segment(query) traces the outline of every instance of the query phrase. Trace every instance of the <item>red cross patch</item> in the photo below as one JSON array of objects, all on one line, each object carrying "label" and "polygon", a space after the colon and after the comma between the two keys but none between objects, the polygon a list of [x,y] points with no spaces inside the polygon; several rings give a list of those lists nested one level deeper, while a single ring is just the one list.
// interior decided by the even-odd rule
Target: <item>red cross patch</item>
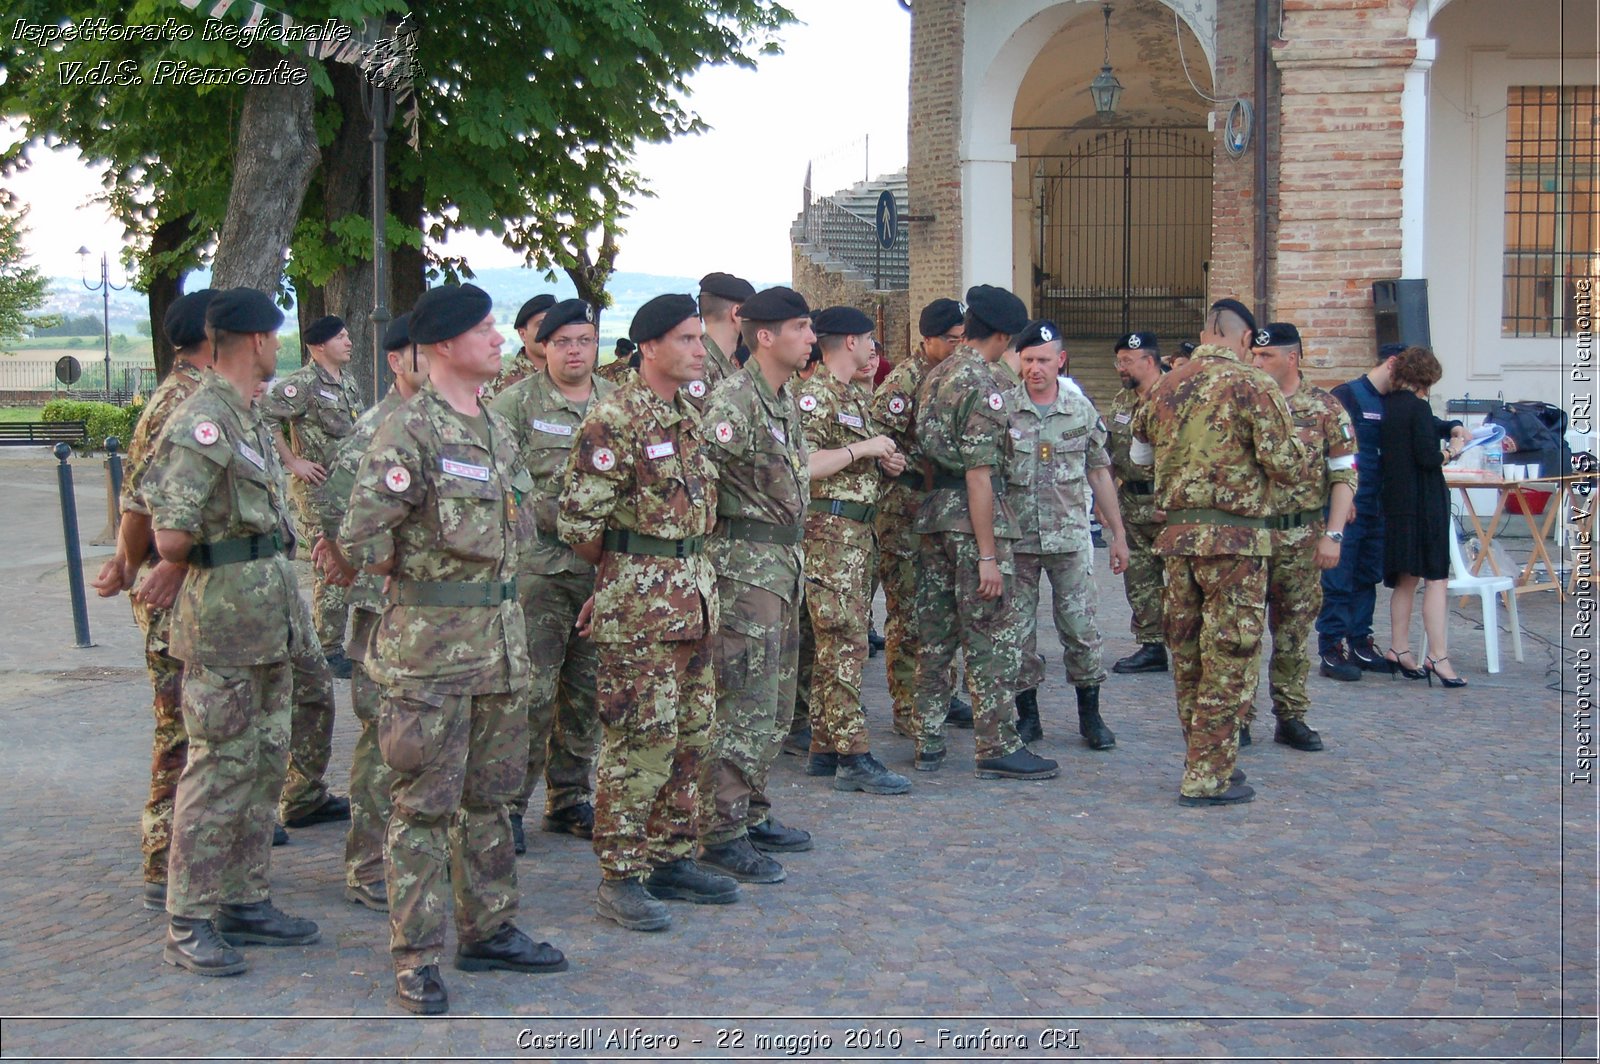
[{"label": "red cross patch", "polygon": [[798,404],[802,410],[809,412],[814,411],[817,406],[817,399],[812,395],[807,395],[800,397]]},{"label": "red cross patch", "polygon": [[718,442],[726,444],[731,442],[734,434],[733,429],[730,423],[725,421],[717,424],[714,429],[714,435]]},{"label": "red cross patch", "polygon": [[385,484],[394,493],[403,493],[411,486],[411,476],[408,470],[399,466],[392,466],[385,475]]},{"label": "red cross patch", "polygon": [[602,447],[595,450],[592,455],[592,462],[596,471],[607,472],[614,468],[616,461],[615,456],[611,450]]},{"label": "red cross patch", "polygon": [[1002,396],[997,392],[989,394],[987,402],[991,409],[998,411],[1004,409],[1004,401]]},{"label": "red cross patch", "polygon": [[693,380],[687,386],[687,391],[692,397],[701,398],[706,394],[706,387],[703,380]]},{"label": "red cross patch", "polygon": [[903,396],[896,395],[891,397],[888,403],[888,410],[893,414],[898,415],[904,413],[907,407],[907,403]]},{"label": "red cross patch", "polygon": [[293,384],[285,384],[282,389],[283,396],[287,398],[293,398],[297,396],[298,392],[297,386]]},{"label": "red cross patch", "polygon": [[206,446],[214,444],[220,437],[220,432],[217,426],[209,421],[204,421],[195,426],[192,437],[199,443]]}]

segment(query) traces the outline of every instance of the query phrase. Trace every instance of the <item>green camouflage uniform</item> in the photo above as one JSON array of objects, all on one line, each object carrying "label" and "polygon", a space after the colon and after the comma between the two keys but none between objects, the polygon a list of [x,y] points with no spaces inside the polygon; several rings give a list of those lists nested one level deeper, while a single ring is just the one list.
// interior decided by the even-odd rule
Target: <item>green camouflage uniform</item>
[{"label": "green camouflage uniform", "polygon": [[597,367],[594,372],[595,376],[612,384],[619,386],[627,381],[635,371],[632,366],[629,358],[618,358]]},{"label": "green camouflage uniform", "polygon": [[502,358],[502,369],[494,380],[480,389],[479,394],[480,402],[487,404],[517,382],[542,371],[543,367],[535,364],[525,348],[519,346],[514,355]]},{"label": "green camouflage uniform", "polygon": [[458,941],[486,941],[517,913],[518,890],[508,805],[520,786],[527,758],[526,716],[520,707],[529,672],[522,613],[515,594],[517,508],[511,481],[514,458],[511,429],[501,416],[485,408],[477,418],[462,416],[429,384],[379,426],[361,462],[340,537],[346,555],[360,568],[393,562],[388,604],[372,636],[366,669],[383,688],[377,738],[384,761],[394,771],[393,806],[385,841],[386,884],[391,910],[391,951],[397,971],[440,962],[447,894],[453,886]]},{"label": "green camouflage uniform", "polygon": [[1172,656],[1179,715],[1188,746],[1181,794],[1192,797],[1214,796],[1228,789],[1237,754],[1237,733],[1256,692],[1266,596],[1266,560],[1272,550],[1266,521],[1270,510],[1269,479],[1287,483],[1303,473],[1306,453],[1296,439],[1287,407],[1273,379],[1217,345],[1197,347],[1189,364],[1167,374],[1152,389],[1133,419],[1134,438],[1152,446],[1158,504],[1168,515],[1155,547],[1167,563],[1164,615],[1166,641]]},{"label": "green camouflage uniform", "polygon": [[[1355,492],[1356,481],[1354,432],[1346,410],[1331,394],[1304,381],[1286,400],[1299,439],[1308,452],[1307,464],[1290,484],[1273,483],[1271,510],[1293,527],[1273,531],[1267,579],[1267,619],[1273,646],[1268,672],[1273,712],[1280,721],[1304,720],[1309,703],[1307,683],[1311,663],[1306,644],[1322,603],[1321,572],[1316,564],[1315,549],[1325,527],[1324,510],[1334,483],[1345,483]],[[1253,703],[1246,714],[1246,724],[1256,717]]]},{"label": "green camouflage uniform", "polygon": [[207,369],[197,391],[168,418],[138,488],[150,509],[154,529],[188,532],[209,557],[192,560],[172,611],[169,654],[184,662],[181,702],[188,743],[187,760],[177,785],[168,868],[167,912],[184,918],[209,919],[219,904],[252,904],[269,897],[267,873],[276,799],[284,783],[291,710],[293,640],[310,641],[295,617],[303,609],[292,568],[280,545],[288,520],[276,458],[246,398],[224,378]]},{"label": "green camouflage uniform", "polygon": [[[383,693],[366,668],[371,639],[384,610],[383,577],[362,571],[346,593],[352,616],[345,652],[352,665],[351,686],[352,706],[361,728],[351,757],[350,794],[351,819],[345,846],[345,875],[349,886],[372,884],[384,880],[383,843],[392,806],[389,792],[395,775],[384,762],[378,744],[378,719]],[[329,476],[329,491],[349,501],[362,458],[378,428],[406,401],[399,391],[392,388],[380,402],[363,413],[350,436],[344,440]]]},{"label": "green camouflage uniform", "polygon": [[[806,519],[805,550],[805,604],[813,630],[814,650],[809,702],[812,731],[811,749],[848,755],[866,753],[870,747],[861,696],[862,673],[868,656],[873,524],[884,479],[875,460],[863,457],[833,475],[816,482]],[[869,394],[837,378],[824,363],[796,392],[808,451],[840,449],[861,443],[879,433],[868,412]]]},{"label": "green camouflage uniform", "polygon": [[712,391],[723,381],[740,372],[741,367],[728,353],[724,353],[718,344],[708,333],[702,336],[705,352],[701,378],[686,383],[681,388],[697,412],[703,413]]},{"label": "green camouflage uniform", "polygon": [[[149,795],[144,808],[141,826],[144,882],[166,883],[173,804],[188,745],[180,706],[182,662],[169,655],[170,609],[151,607],[130,598],[133,614],[145,639],[145,660],[153,695],[154,731]],[[200,387],[202,371],[180,356],[142,410],[128,449],[119,504],[122,511],[148,515],[150,511],[141,489],[159,435],[176,408]],[[158,559],[152,548],[142,571],[152,568]]]},{"label": "green camouflage uniform", "polygon": [[1120,389],[1113,398],[1107,424],[1112,471],[1118,485],[1118,499],[1129,551],[1129,563],[1123,574],[1125,594],[1131,610],[1130,631],[1139,644],[1159,644],[1163,642],[1162,621],[1163,565],[1153,546],[1162,525],[1155,519],[1154,471],[1151,465],[1134,463],[1129,455],[1133,419],[1141,401],[1136,389]]},{"label": "green camouflage uniform", "polygon": [[877,389],[869,407],[870,417],[892,438],[907,460],[907,470],[889,483],[874,521],[878,548],[878,572],[885,596],[886,622],[884,631],[886,671],[895,725],[904,734],[914,734],[915,694],[915,670],[920,640],[915,618],[919,538],[912,529],[925,495],[920,459],[915,437],[917,389],[932,365],[920,351],[894,368]]},{"label": "green camouflage uniform", "polygon": [[526,696],[530,745],[525,778],[512,810],[523,815],[535,786],[544,779],[547,814],[553,814],[592,799],[592,778],[601,736],[595,709],[596,650],[592,640],[576,635],[577,616],[594,588],[594,567],[583,561],[557,535],[557,503],[576,433],[590,405],[615,391],[614,384],[594,378],[591,400],[580,404],[564,397],[547,372],[539,372],[514,384],[495,400],[493,406],[512,425],[517,453],[516,475],[521,504],[518,590],[525,616],[532,677]]},{"label": "green camouflage uniform", "polygon": [[597,647],[597,709],[604,735],[596,773],[593,845],[606,879],[643,879],[653,867],[691,856],[699,832],[698,787],[716,699],[711,644],[718,620],[715,575],[702,546],[714,523],[717,500],[716,474],[702,447],[697,416],[683,390],[668,403],[636,375],[623,387],[592,404],[570,456],[558,505],[557,534],[570,545],[604,536],[605,548],[595,578],[591,636]]},{"label": "green camouflage uniform", "polygon": [[[1020,669],[1021,621],[1017,611],[1013,546],[1018,531],[1005,499],[1004,474],[1011,461],[1007,401],[997,386],[994,369],[972,348],[964,345],[925,375],[917,395],[916,445],[934,474],[933,489],[925,498],[912,531],[921,535],[916,613],[922,641],[916,663],[915,697],[919,751],[944,750],[944,723],[953,686],[951,668],[958,645],[963,651],[974,711],[976,759],[1003,758],[1020,748],[1013,699]],[[994,511],[995,558],[1004,583],[1002,596],[987,600],[978,598],[978,549],[968,510],[964,471],[989,466],[996,487]]]},{"label": "green camouflage uniform", "polygon": [[1053,620],[1063,651],[1067,677],[1075,687],[1098,686],[1107,676],[1101,660],[1101,636],[1096,623],[1096,594],[1092,573],[1088,472],[1110,465],[1106,451],[1107,429],[1092,404],[1076,387],[1062,382],[1048,414],[1042,416],[1023,387],[1007,393],[1014,458],[1007,472],[1007,500],[1016,518],[1019,537],[1015,544],[1017,610],[1024,635],[1019,690],[1039,688],[1045,673],[1037,648],[1037,613],[1041,574],[1048,574],[1051,583]]},{"label": "green camouflage uniform", "polygon": [[800,414],[788,383],[774,393],[753,357],[746,367],[719,385],[708,401],[703,417],[706,450],[719,475],[718,523],[707,549],[716,573],[721,624],[716,637],[717,705],[712,739],[713,753],[702,778],[702,842],[709,847],[732,841],[768,817],[771,803],[765,792],[767,774],[788,731],[796,696],[802,563],[801,539],[809,496],[808,462]]}]

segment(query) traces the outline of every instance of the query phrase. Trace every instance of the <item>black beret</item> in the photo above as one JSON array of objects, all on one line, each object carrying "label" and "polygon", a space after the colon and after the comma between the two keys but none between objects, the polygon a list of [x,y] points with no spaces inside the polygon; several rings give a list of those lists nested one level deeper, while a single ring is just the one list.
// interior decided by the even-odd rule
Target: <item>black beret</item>
[{"label": "black beret", "polygon": [[851,336],[875,332],[875,326],[871,318],[861,311],[853,307],[840,305],[827,308],[816,313],[813,319],[816,335],[838,335]]},{"label": "black beret", "polygon": [[1301,337],[1295,324],[1285,322],[1273,322],[1258,330],[1253,337],[1253,346],[1260,347],[1296,346],[1301,344]]},{"label": "black beret", "polygon": [[698,304],[694,298],[686,294],[665,294],[652,298],[640,307],[631,321],[628,332],[629,338],[634,342],[640,344],[654,340],[671,331],[687,319],[699,317]]},{"label": "black beret", "polygon": [[1212,311],[1224,310],[1234,312],[1245,324],[1249,332],[1253,334],[1257,331],[1257,324],[1252,312],[1236,299],[1230,298],[1224,298],[1214,302],[1211,306]]},{"label": "black beret", "polygon": [[559,329],[571,324],[595,324],[595,309],[583,300],[573,299],[554,304],[547,312],[536,332],[534,342],[543,343]]},{"label": "black beret", "polygon": [[550,294],[541,294],[527,300],[518,311],[513,323],[515,329],[521,330],[531,318],[550,309],[556,302],[555,296]]},{"label": "black beret", "polygon": [[700,282],[700,289],[702,293],[741,303],[756,293],[751,283],[742,278],[723,272],[712,272],[704,276]]},{"label": "black beret", "polygon": [[410,314],[406,313],[392,319],[386,328],[383,338],[383,348],[386,352],[402,350],[410,346],[412,342],[409,333]]},{"label": "black beret", "polygon": [[1028,318],[1025,305],[1015,294],[1003,288],[987,285],[978,285],[969,289],[966,295],[968,312],[998,333],[1015,336],[1027,326]]},{"label": "black beret", "polygon": [[284,315],[269,296],[256,289],[240,287],[219,292],[206,308],[206,322],[211,327],[228,332],[246,334],[277,332],[284,320]]},{"label": "black beret", "polygon": [[934,337],[941,336],[952,328],[962,323],[966,311],[961,303],[953,299],[941,298],[933,301],[922,310],[919,321],[919,332],[924,337]]},{"label": "black beret", "polygon": [[1123,350],[1136,350],[1147,349],[1157,353],[1159,346],[1159,340],[1155,333],[1147,332],[1133,332],[1124,335],[1117,340],[1113,350],[1114,354]]},{"label": "black beret", "polygon": [[180,297],[170,305],[163,319],[163,328],[169,343],[175,348],[183,348],[205,341],[206,309],[218,293],[215,289],[207,288]]},{"label": "black beret", "polygon": [[1051,321],[1043,319],[1029,322],[1015,339],[1014,346],[1019,353],[1032,347],[1060,341],[1061,337],[1059,328]]},{"label": "black beret", "polygon": [[302,332],[302,340],[307,345],[319,345],[330,341],[346,328],[345,322],[339,317],[334,315],[328,315],[315,321]]},{"label": "black beret", "polygon": [[630,339],[625,337],[617,339],[615,347],[614,354],[619,358],[628,357],[637,350],[637,345]]},{"label": "black beret", "polygon": [[450,340],[461,335],[480,323],[489,315],[492,308],[492,299],[487,292],[470,283],[459,285],[449,285],[428,289],[416,302],[410,314],[409,332],[412,342],[419,344],[431,344]]},{"label": "black beret", "polygon": [[789,287],[777,286],[762,291],[746,299],[741,308],[740,314],[741,320],[762,323],[779,322],[809,316],[810,310],[803,296]]}]

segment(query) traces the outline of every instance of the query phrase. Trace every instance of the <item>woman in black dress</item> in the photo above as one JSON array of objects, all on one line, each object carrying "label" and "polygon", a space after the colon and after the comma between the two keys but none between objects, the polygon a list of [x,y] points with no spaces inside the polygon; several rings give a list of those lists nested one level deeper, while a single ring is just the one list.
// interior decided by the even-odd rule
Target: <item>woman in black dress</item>
[{"label": "woman in black dress", "polygon": [[[1412,346],[1396,357],[1391,376],[1391,390],[1385,395],[1381,430],[1382,476],[1381,496],[1384,513],[1384,584],[1391,589],[1391,648],[1385,656],[1409,679],[1437,675],[1446,687],[1465,686],[1447,659],[1447,583],[1450,571],[1448,494],[1442,469],[1446,457],[1440,446],[1439,423],[1426,400],[1430,387],[1443,376],[1439,362],[1429,349]],[[1419,581],[1425,581],[1422,614],[1430,656],[1419,668],[1408,646],[1415,589]],[[1451,440],[1449,457],[1459,454],[1460,440]]]}]

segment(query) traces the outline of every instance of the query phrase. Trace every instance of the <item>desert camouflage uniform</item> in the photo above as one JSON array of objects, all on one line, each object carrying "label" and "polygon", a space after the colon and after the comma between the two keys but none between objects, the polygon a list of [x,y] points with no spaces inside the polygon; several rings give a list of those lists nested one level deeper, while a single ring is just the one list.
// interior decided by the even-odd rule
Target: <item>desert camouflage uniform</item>
[{"label": "desert camouflage uniform", "polygon": [[1129,564],[1123,575],[1125,594],[1131,610],[1130,631],[1139,644],[1159,644],[1163,643],[1162,620],[1163,564],[1153,545],[1162,525],[1155,519],[1154,471],[1152,465],[1135,463],[1129,455],[1133,419],[1141,401],[1136,389],[1120,389],[1113,398],[1107,423],[1112,470],[1118,485],[1118,497],[1129,553]]},{"label": "desert camouflage uniform", "polygon": [[177,785],[168,868],[167,910],[172,916],[209,919],[219,904],[252,904],[269,897],[267,877],[275,801],[284,783],[291,710],[291,657],[311,635],[295,619],[303,607],[285,550],[286,510],[275,456],[246,398],[227,380],[206,369],[199,389],[170,416],[138,487],[150,509],[154,529],[189,532],[198,546],[172,611],[169,654],[185,663],[181,701],[188,742],[187,760]]},{"label": "desert camouflage uniform", "polygon": [[1080,391],[1063,383],[1048,414],[1042,417],[1024,388],[1007,393],[1014,456],[1007,473],[1007,500],[1016,518],[1019,537],[1015,544],[1017,611],[1024,635],[1019,690],[1038,688],[1044,679],[1044,668],[1037,650],[1037,613],[1041,574],[1048,574],[1051,582],[1053,619],[1063,650],[1067,678],[1076,687],[1100,685],[1107,676],[1101,660],[1101,637],[1096,620],[1096,594],[1092,573],[1092,545],[1088,519],[1090,495],[1087,473],[1110,465],[1105,447],[1108,430],[1091,403]]},{"label": "desert camouflage uniform", "polygon": [[702,842],[710,847],[737,839],[768,817],[771,803],[765,792],[766,777],[790,725],[796,694],[802,564],[801,539],[809,496],[808,462],[800,414],[788,382],[774,393],[755,360],[719,385],[706,406],[703,419],[706,450],[719,475],[718,523],[707,550],[717,576],[720,624],[715,643],[717,702],[711,757],[702,779]]},{"label": "desert camouflage uniform", "polygon": [[528,734],[520,697],[529,673],[522,613],[515,594],[517,512],[511,480],[514,455],[510,426],[492,410],[472,419],[460,414],[429,384],[379,427],[361,462],[340,537],[346,555],[361,568],[393,561],[388,605],[372,636],[366,669],[383,688],[377,738],[385,762],[395,773],[385,848],[386,880],[391,916],[391,951],[397,971],[440,962],[447,894],[453,886],[458,941],[485,941],[516,916],[518,889],[508,804],[515,796],[525,770]]},{"label": "desert camouflage uniform", "polygon": [[[1007,402],[996,384],[995,370],[971,347],[964,345],[925,375],[917,395],[916,445],[933,472],[933,487],[922,504],[913,531],[921,535],[915,615],[922,639],[916,664],[915,697],[919,751],[935,752],[944,750],[944,723],[952,690],[951,668],[958,645],[963,651],[974,711],[976,759],[1003,758],[1020,748],[1013,701],[1020,667],[1021,623],[1017,612],[1013,544],[1018,532],[1005,496],[1004,474],[1011,460]],[[1003,580],[1003,595],[989,601],[978,598],[978,546],[973,534],[964,481],[965,470],[989,466],[995,487],[994,524],[996,562]]]},{"label": "desert camouflage uniform", "polygon": [[[384,881],[383,844],[392,805],[389,793],[395,775],[384,762],[378,743],[378,719],[383,693],[366,668],[372,637],[384,610],[383,577],[362,571],[346,593],[352,616],[345,651],[352,664],[351,687],[352,705],[361,729],[353,750],[350,780],[351,820],[345,847],[345,875],[349,886],[360,886]],[[360,463],[378,428],[406,401],[399,391],[392,388],[380,402],[363,413],[350,436],[344,440],[328,479],[329,491],[349,501]]]},{"label": "desert camouflage uniform", "polygon": [[519,347],[516,352],[502,360],[502,369],[494,380],[480,389],[479,396],[481,402],[487,404],[517,382],[542,371],[544,367],[535,363],[524,347]]},{"label": "desert camouflage uniform", "polygon": [[[873,522],[884,479],[874,459],[860,458],[842,470],[816,483],[806,518],[805,551],[805,606],[813,630],[814,651],[809,703],[812,732],[811,750],[851,755],[868,752],[869,744],[861,697],[862,674],[868,654],[867,640],[871,608],[870,581],[873,547]],[[869,394],[836,377],[825,364],[796,390],[808,451],[840,449],[863,442],[879,433],[868,412]]]},{"label": "desert camouflage uniform", "polygon": [[1228,789],[1237,754],[1237,732],[1256,692],[1266,596],[1266,560],[1271,551],[1267,517],[1270,510],[1269,479],[1287,483],[1304,472],[1305,450],[1296,440],[1287,407],[1273,379],[1217,345],[1197,347],[1190,363],[1161,378],[1133,418],[1134,437],[1153,446],[1158,505],[1168,515],[1155,547],[1167,564],[1164,615],[1166,641],[1172,657],[1179,716],[1187,742],[1186,768],[1180,790],[1187,797],[1213,796]]},{"label": "desert camouflage uniform", "polygon": [[627,385],[591,405],[568,461],[557,517],[558,535],[569,545],[603,538],[604,550],[595,579],[591,637],[597,646],[597,708],[604,734],[596,775],[593,845],[606,879],[643,879],[656,866],[691,857],[699,831],[698,787],[715,704],[712,639],[718,621],[714,571],[702,547],[714,523],[717,500],[716,474],[702,447],[697,416],[682,389],[671,402],[663,400],[637,375]]},{"label": "desert camouflage uniform", "polygon": [[[1306,642],[1322,605],[1321,571],[1315,561],[1315,549],[1325,527],[1324,510],[1334,483],[1346,483],[1354,493],[1356,486],[1355,454],[1357,450],[1352,424],[1342,405],[1329,393],[1304,381],[1286,400],[1297,436],[1308,452],[1306,465],[1290,484],[1273,483],[1271,510],[1289,527],[1272,531],[1267,581],[1267,619],[1273,646],[1268,672],[1273,712],[1280,721],[1304,720],[1309,703],[1306,683],[1311,664]],[[1253,703],[1246,714],[1246,724],[1256,717]]]},{"label": "desert camouflage uniform", "polygon": [[[143,811],[141,827],[144,882],[166,883],[174,796],[186,757],[187,739],[180,706],[182,662],[169,655],[170,609],[151,607],[130,598],[132,611],[145,639],[145,661],[152,688],[154,725],[149,796]],[[162,429],[178,406],[199,388],[202,371],[180,355],[144,407],[127,451],[120,507],[121,511],[150,515],[141,487]],[[143,569],[153,568],[158,558],[152,549]]]},{"label": "desert camouflage uniform", "polygon": [[869,408],[870,417],[892,438],[907,460],[907,470],[889,482],[874,522],[878,548],[878,572],[885,596],[885,664],[895,726],[906,735],[915,734],[915,671],[920,638],[915,619],[919,538],[912,530],[925,494],[921,463],[915,437],[917,387],[932,365],[920,351],[894,368],[877,389]]},{"label": "desert camouflage uniform", "polygon": [[575,634],[578,613],[594,590],[595,570],[557,536],[557,503],[578,428],[591,404],[616,391],[608,381],[595,378],[591,398],[581,404],[564,397],[546,371],[513,384],[492,405],[512,426],[517,454],[516,480],[520,501],[518,592],[524,610],[532,676],[526,697],[530,746],[525,778],[512,809],[524,815],[532,792],[542,778],[546,786],[546,812],[550,815],[592,799],[592,778],[601,737],[596,710],[596,653],[593,641]]}]

